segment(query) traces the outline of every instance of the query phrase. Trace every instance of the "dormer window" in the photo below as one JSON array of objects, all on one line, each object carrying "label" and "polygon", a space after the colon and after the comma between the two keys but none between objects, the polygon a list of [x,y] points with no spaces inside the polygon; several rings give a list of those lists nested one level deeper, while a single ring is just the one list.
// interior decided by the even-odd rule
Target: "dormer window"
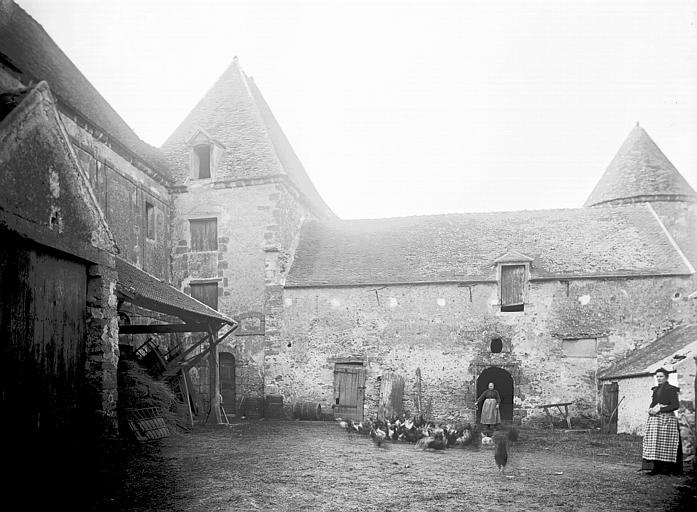
[{"label": "dormer window", "polygon": [[532,258],[520,253],[514,251],[510,251],[494,261],[497,271],[497,278],[499,285],[499,306],[501,312],[520,312],[524,311],[527,300],[527,287],[529,279]]},{"label": "dormer window", "polygon": [[187,142],[190,148],[190,173],[192,179],[206,179],[215,178],[218,165],[222,158],[225,148],[221,143],[213,138],[206,132],[202,129],[197,129]]},{"label": "dormer window", "polygon": [[202,179],[211,177],[211,144],[204,144],[193,147],[194,155],[194,165],[193,174],[195,178]]},{"label": "dormer window", "polygon": [[525,265],[503,265],[501,268],[500,288],[501,292],[501,312],[507,312],[524,311],[524,289],[526,281],[525,276]]}]

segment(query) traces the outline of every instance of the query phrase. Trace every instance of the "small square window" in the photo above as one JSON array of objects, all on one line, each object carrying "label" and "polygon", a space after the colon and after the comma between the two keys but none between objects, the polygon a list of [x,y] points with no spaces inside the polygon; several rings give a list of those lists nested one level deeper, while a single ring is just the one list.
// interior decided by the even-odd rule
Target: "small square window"
[{"label": "small square window", "polygon": [[214,283],[191,283],[190,286],[191,296],[197,300],[207,305],[212,308],[217,310],[218,306],[218,282]]},{"label": "small square window", "polygon": [[191,248],[191,252],[214,251],[218,251],[217,238],[217,219],[213,218],[214,219],[196,219],[190,220]]},{"label": "small square window", "polygon": [[145,202],[146,232],[146,236],[148,239],[155,240],[156,236],[155,223],[155,207],[151,203]]}]

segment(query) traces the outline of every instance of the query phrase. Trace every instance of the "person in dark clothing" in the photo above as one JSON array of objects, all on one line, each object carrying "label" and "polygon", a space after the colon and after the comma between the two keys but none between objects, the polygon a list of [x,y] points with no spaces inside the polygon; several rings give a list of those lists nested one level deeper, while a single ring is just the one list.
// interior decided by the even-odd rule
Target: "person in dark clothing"
[{"label": "person in dark clothing", "polygon": [[480,421],[483,425],[485,423],[490,434],[493,430],[492,427],[501,423],[501,419],[499,409],[499,405],[501,401],[500,395],[494,387],[493,381],[488,384],[488,389],[483,392],[476,401],[477,406],[482,405]]},{"label": "person in dark clothing", "polygon": [[680,407],[678,398],[679,388],[668,384],[668,371],[660,367],[655,373],[658,385],[652,388],[652,398],[648,413],[643,442],[642,467],[651,469],[648,475],[665,474],[682,474],[682,448],[677,418],[674,412]]}]

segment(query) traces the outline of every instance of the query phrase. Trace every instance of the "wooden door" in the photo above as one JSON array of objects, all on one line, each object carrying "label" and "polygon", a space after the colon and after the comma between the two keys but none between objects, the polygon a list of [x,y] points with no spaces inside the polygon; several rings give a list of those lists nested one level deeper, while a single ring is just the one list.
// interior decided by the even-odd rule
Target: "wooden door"
[{"label": "wooden door", "polygon": [[524,295],[525,267],[522,265],[517,265],[513,266],[503,266],[501,269],[501,305],[505,307],[520,306],[524,304]]},{"label": "wooden door", "polygon": [[380,394],[378,406],[378,419],[391,421],[401,416],[403,411],[404,378],[393,372],[388,372],[382,375],[381,381]]},{"label": "wooden door", "polygon": [[87,273],[84,265],[48,252],[37,246],[4,237],[0,242],[0,361],[0,412],[5,421],[5,427],[15,434],[14,439],[46,439],[57,436],[64,441],[71,435],[77,435],[83,422],[86,354],[85,345],[86,282]]},{"label": "wooden door", "polygon": [[363,417],[365,370],[361,364],[336,363],[334,373],[334,416],[344,419],[349,419],[362,421]]},{"label": "wooden door", "polygon": [[228,413],[236,413],[236,394],[235,371],[235,359],[233,355],[222,351],[219,355],[220,390],[223,401],[223,406],[227,414]]},{"label": "wooden door", "polygon": [[616,434],[617,432],[618,410],[618,382],[604,383],[602,390],[601,415],[601,432]]}]

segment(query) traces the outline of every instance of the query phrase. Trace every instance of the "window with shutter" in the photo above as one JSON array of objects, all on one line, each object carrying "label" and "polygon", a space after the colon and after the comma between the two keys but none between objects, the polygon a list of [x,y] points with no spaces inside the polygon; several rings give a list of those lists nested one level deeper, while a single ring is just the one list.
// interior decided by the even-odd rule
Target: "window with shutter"
[{"label": "window with shutter", "polygon": [[191,283],[190,286],[191,296],[197,300],[205,304],[214,309],[218,310],[218,282],[212,283]]},{"label": "window with shutter", "polygon": [[214,219],[200,219],[190,220],[191,248],[191,252],[214,251],[218,251],[217,238],[217,219],[213,218]]},{"label": "window with shutter", "polygon": [[525,265],[505,265],[501,267],[501,279],[500,283],[501,289],[501,311],[505,312],[518,311],[524,311],[524,307]]}]

